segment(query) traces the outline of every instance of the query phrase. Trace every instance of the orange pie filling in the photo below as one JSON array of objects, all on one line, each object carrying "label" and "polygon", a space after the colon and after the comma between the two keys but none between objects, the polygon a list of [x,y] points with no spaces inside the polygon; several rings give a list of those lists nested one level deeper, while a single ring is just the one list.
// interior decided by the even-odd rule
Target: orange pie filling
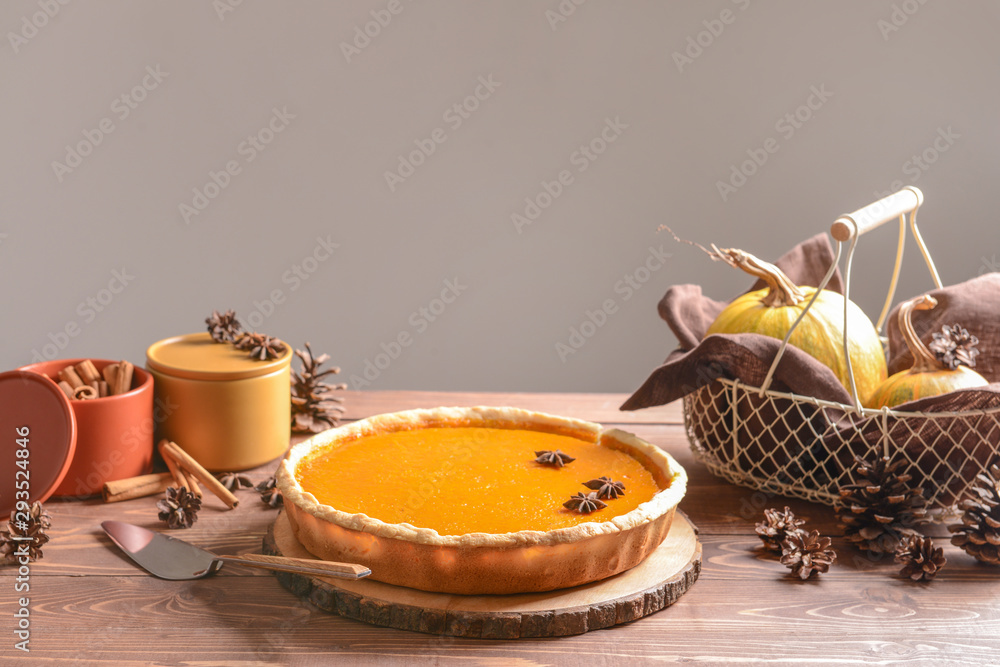
[{"label": "orange pie filling", "polygon": [[302,545],[321,559],[363,563],[372,569],[371,579],[425,590],[468,594],[543,591],[595,581],[635,566],[663,541],[687,482],[682,468],[665,452],[627,433],[586,422],[508,408],[440,408],[382,415],[327,431],[295,446],[276,474],[292,528]]},{"label": "orange pie filling", "polygon": [[[627,453],[571,436],[527,430],[466,427],[439,427],[381,434],[315,451],[300,462],[295,473],[303,490],[312,494],[317,501],[349,513],[361,513],[387,523],[405,523],[435,530],[442,535],[474,533],[509,533],[527,530],[544,531],[573,526],[590,521],[607,521],[633,510],[660,490],[652,472]],[[624,484],[624,494],[614,499],[604,498],[605,507],[586,514],[563,507],[573,494],[591,492],[584,483],[602,476]],[[576,458],[562,467],[536,462],[536,451],[558,451]]]}]

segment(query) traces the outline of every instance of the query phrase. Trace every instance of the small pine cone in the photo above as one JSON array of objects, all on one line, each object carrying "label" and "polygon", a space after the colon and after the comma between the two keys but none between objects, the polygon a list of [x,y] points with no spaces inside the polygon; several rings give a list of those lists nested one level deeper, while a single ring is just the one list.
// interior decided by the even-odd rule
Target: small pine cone
[{"label": "small pine cone", "polygon": [[276,486],[276,479],[272,476],[258,484],[255,488],[260,494],[263,503],[272,508],[276,508],[283,505],[283,497],[280,491]]},{"label": "small pine cone", "polygon": [[904,458],[891,463],[887,457],[881,457],[872,464],[860,457],[856,457],[854,475],[857,482],[839,488],[840,500],[837,507],[837,515],[843,526],[846,539],[860,549],[873,553],[894,553],[902,538],[916,533],[914,526],[926,522],[926,502],[921,490],[908,487],[911,475],[899,473],[899,469],[907,463]]},{"label": "small pine cone", "polygon": [[946,563],[942,548],[935,548],[932,539],[918,535],[911,535],[902,539],[895,553],[895,561],[904,564],[900,572],[901,576],[917,581],[930,581]]},{"label": "small pine cone", "polygon": [[205,320],[209,333],[214,341],[220,343],[234,343],[242,330],[242,326],[237,319],[234,310],[228,310],[221,314],[217,310],[213,310],[212,315]]},{"label": "small pine cone", "polygon": [[816,529],[809,533],[800,529],[788,534],[782,545],[782,554],[780,562],[791,569],[792,573],[804,580],[809,578],[814,572],[826,573],[831,565],[836,559],[836,552],[830,548],[832,540],[828,537],[821,537]]},{"label": "small pine cone", "polygon": [[954,326],[944,325],[941,331],[933,333],[933,340],[927,347],[942,363],[952,370],[957,369],[961,364],[970,368],[974,368],[976,364],[975,359],[979,352],[976,346],[979,342],[978,338],[956,323]]},{"label": "small pine cone", "polygon": [[190,528],[197,519],[197,511],[201,509],[201,499],[189,492],[187,488],[183,486],[179,488],[168,487],[164,498],[157,502],[158,518],[166,523],[170,529],[183,528]]},{"label": "small pine cone", "polygon": [[981,484],[971,489],[979,496],[979,500],[967,498],[959,503],[958,508],[963,511],[961,524],[949,525],[948,529],[953,533],[950,543],[961,548],[978,560],[993,565],[1000,565],[1000,466],[995,464],[990,466],[989,471],[977,476]]},{"label": "small pine cone", "polygon": [[782,551],[782,543],[790,532],[799,531],[806,521],[794,517],[795,516],[787,505],[782,512],[776,509],[764,509],[764,521],[757,523],[755,528],[757,534],[763,542],[766,549],[777,552]]},{"label": "small pine cone", "polygon": [[28,520],[24,521],[23,516],[19,519],[16,512],[12,514],[5,530],[0,532],[0,556],[7,564],[18,564],[22,557],[27,557],[29,561],[35,561],[43,557],[42,548],[49,540],[46,530],[51,527],[51,519],[39,501],[35,501],[28,511]]}]

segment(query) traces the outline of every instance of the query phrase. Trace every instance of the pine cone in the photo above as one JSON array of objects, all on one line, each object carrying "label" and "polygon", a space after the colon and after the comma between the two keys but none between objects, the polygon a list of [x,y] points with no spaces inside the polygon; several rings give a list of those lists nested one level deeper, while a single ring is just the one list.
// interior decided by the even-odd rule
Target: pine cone
[{"label": "pine cone", "polygon": [[31,506],[28,512],[28,521],[19,520],[16,512],[12,514],[7,525],[7,530],[0,531],[0,555],[7,564],[18,564],[22,557],[27,557],[29,561],[35,561],[43,557],[42,548],[49,540],[46,530],[51,527],[51,518],[39,501],[35,501]]},{"label": "pine cone", "polygon": [[953,370],[960,365],[964,365],[970,368],[974,368],[976,364],[975,359],[979,352],[976,346],[979,342],[978,338],[956,323],[955,326],[943,325],[941,332],[934,332],[932,342],[928,344],[928,348],[940,361]]},{"label": "pine cone", "polygon": [[264,361],[281,357],[285,352],[285,346],[283,342],[276,338],[267,335],[254,332],[255,333],[244,333],[236,340],[234,344],[237,349],[248,351],[251,358],[258,359]]},{"label": "pine cone", "polygon": [[763,542],[766,549],[778,552],[782,551],[782,543],[790,532],[800,531],[805,521],[795,517],[790,508],[786,506],[783,512],[776,509],[764,509],[765,520],[756,524],[756,532]]},{"label": "pine cone", "polygon": [[323,354],[315,358],[307,341],[305,350],[294,350],[302,364],[302,370],[298,372],[293,370],[291,376],[291,406],[292,412],[291,431],[298,433],[317,433],[338,425],[343,409],[341,405],[343,399],[329,395],[334,391],[346,389],[346,384],[329,385],[321,380],[328,375],[339,373],[341,369],[334,367],[320,371],[320,367],[329,360],[329,355]]},{"label": "pine cone", "polygon": [[242,330],[242,326],[236,318],[235,310],[228,310],[221,314],[217,310],[213,310],[212,315],[205,320],[209,331],[213,340],[219,343],[234,343]]},{"label": "pine cone", "polygon": [[782,545],[782,554],[780,562],[790,568],[793,574],[804,580],[809,578],[815,572],[826,573],[831,565],[836,559],[836,552],[830,548],[832,540],[828,537],[821,537],[816,529],[810,532],[800,529],[788,534]]},{"label": "pine cone", "polygon": [[959,503],[958,508],[963,511],[961,524],[949,525],[948,529],[954,533],[951,539],[951,543],[961,548],[980,561],[994,565],[1000,565],[1000,466],[994,464],[989,467],[989,472],[980,474],[977,478],[982,484],[972,489],[979,497],[979,501],[968,497]]},{"label": "pine cone", "polygon": [[187,488],[183,486],[179,488],[168,487],[164,499],[157,501],[158,518],[166,523],[170,529],[183,528],[190,528],[197,519],[197,511],[201,509],[201,499],[189,492]]},{"label": "pine cone", "polygon": [[904,564],[900,572],[901,576],[917,581],[930,581],[946,563],[942,548],[935,548],[932,540],[919,535],[911,535],[902,539],[895,553],[895,561]]},{"label": "pine cone", "polygon": [[262,501],[271,508],[276,508],[283,505],[283,498],[281,492],[276,486],[276,479],[272,476],[258,484],[255,488],[260,494]]},{"label": "pine cone", "polygon": [[855,484],[849,484],[840,488],[840,502],[837,508],[837,514],[844,528],[845,538],[860,549],[873,553],[894,553],[903,536],[915,534],[914,526],[926,522],[926,502],[920,490],[907,487],[912,476],[896,472],[907,463],[903,458],[891,464],[887,457],[880,457],[873,465],[860,457],[855,458]]}]

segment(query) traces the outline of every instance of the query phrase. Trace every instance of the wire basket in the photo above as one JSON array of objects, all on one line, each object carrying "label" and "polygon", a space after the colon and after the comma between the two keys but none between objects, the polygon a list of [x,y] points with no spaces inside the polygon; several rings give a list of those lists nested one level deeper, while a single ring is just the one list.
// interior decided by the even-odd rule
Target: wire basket
[{"label": "wire basket", "polygon": [[844,284],[845,311],[844,342],[853,406],[769,389],[772,379],[793,331],[815,299],[815,295],[785,337],[760,388],[724,378],[716,380],[683,398],[685,429],[695,456],[714,474],[733,483],[779,495],[791,496],[829,505],[837,503],[839,487],[854,481],[850,472],[856,455],[869,460],[879,456],[904,457],[913,486],[922,488],[930,509],[939,515],[949,512],[957,501],[969,494],[978,474],[984,472],[1000,450],[1000,408],[954,412],[905,412],[886,408],[875,410],[861,407],[848,353],[847,307],[850,291],[851,263],[859,236],[898,216],[900,228],[896,259],[888,294],[876,327],[880,333],[893,300],[903,254],[908,212],[910,228],[938,288],[942,282],[916,226],[916,212],[924,197],[916,187],[909,187],[835,221],[830,231],[837,243],[836,255],[817,292],[826,287],[840,262],[844,244],[849,241]]}]

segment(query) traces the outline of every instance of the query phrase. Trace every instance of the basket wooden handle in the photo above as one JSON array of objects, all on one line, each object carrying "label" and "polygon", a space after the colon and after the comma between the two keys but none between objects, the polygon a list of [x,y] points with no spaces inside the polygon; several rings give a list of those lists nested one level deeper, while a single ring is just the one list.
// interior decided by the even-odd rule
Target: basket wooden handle
[{"label": "basket wooden handle", "polygon": [[923,203],[923,194],[919,189],[913,186],[907,186],[901,190],[860,209],[848,215],[843,215],[834,222],[830,229],[831,236],[838,241],[845,242],[851,240],[855,235],[859,236],[878,227],[888,221],[914,210]]}]

